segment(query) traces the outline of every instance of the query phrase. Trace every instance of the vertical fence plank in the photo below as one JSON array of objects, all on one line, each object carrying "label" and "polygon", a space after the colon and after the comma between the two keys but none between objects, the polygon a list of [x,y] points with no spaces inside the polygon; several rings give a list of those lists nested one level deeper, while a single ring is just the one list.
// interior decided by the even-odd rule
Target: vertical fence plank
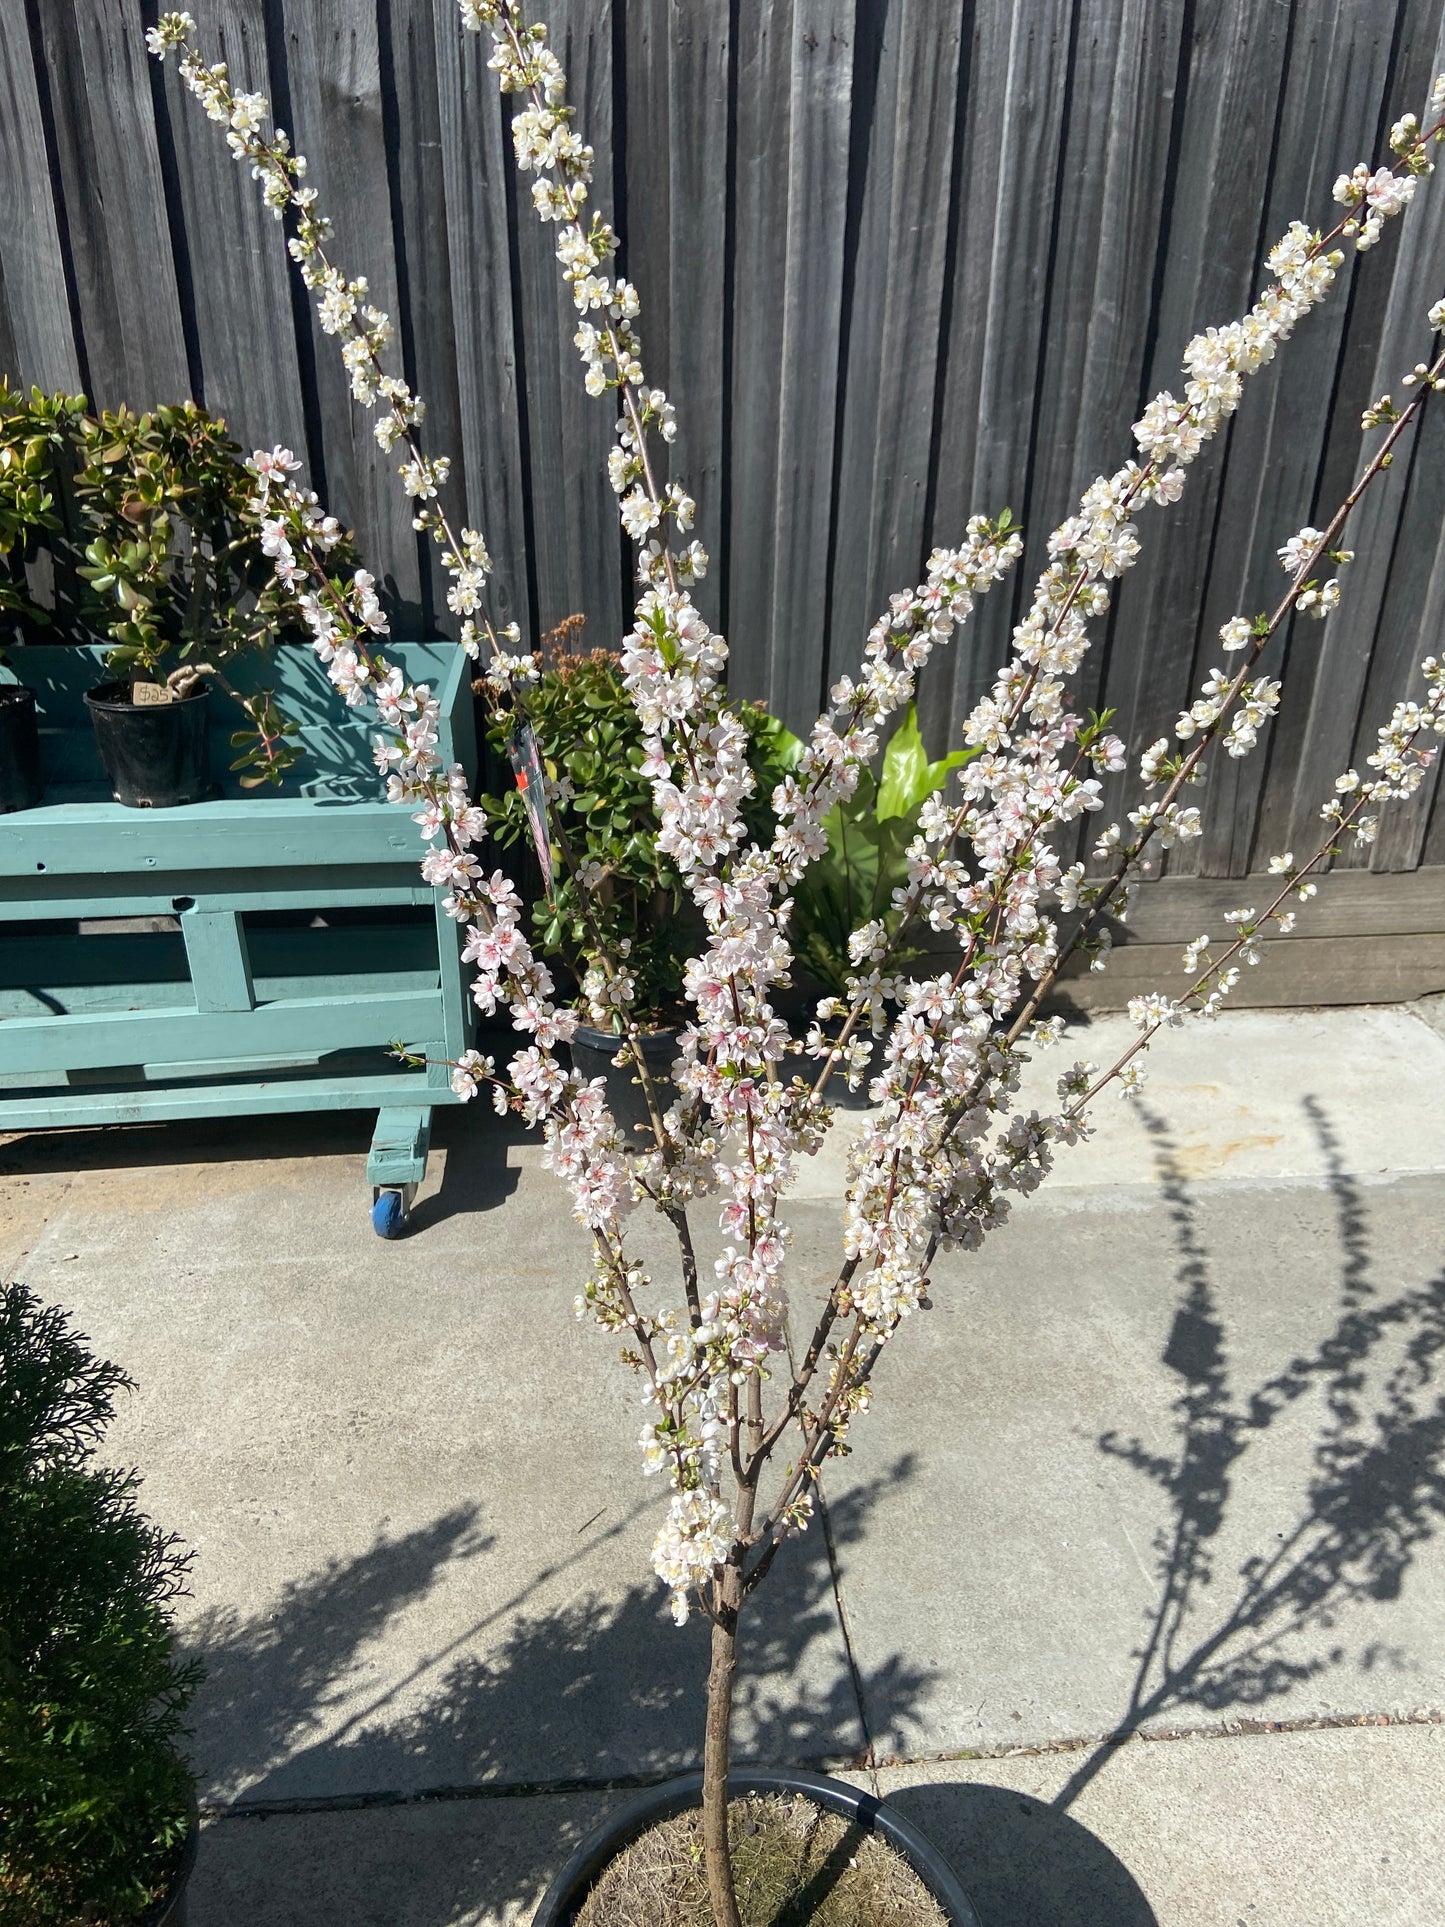
[{"label": "vertical fence plank", "polygon": [[731,688],[739,695],[760,699],[769,696],[773,629],[772,573],[787,246],[787,170],[790,123],[792,0],[739,0],[736,72],[736,141],[733,172],[735,238],[729,465],[729,551],[726,557]]},{"label": "vertical fence plank", "polygon": [[670,194],[674,138],[685,133],[685,121],[674,122],[670,108],[672,0],[625,0],[625,69],[621,94],[625,151],[617,224],[622,242],[621,269],[638,288],[642,304],[643,363],[652,382],[665,388],[671,387]]},{"label": "vertical fence plank", "polygon": [[[438,11],[434,0],[384,0],[381,9],[384,105],[390,111],[386,131],[396,208],[395,233],[401,323],[409,378],[427,405],[426,433],[429,447],[453,460],[447,499],[460,504],[467,496],[466,452],[462,439],[450,258],[451,228],[447,199],[435,27]],[[458,623],[446,606],[447,577],[433,542],[422,542],[421,601],[427,632],[456,635]],[[454,37],[461,37],[456,19],[448,20]]]},{"label": "vertical fence plank", "polygon": [[[588,397],[573,340],[579,317],[555,256],[556,226],[538,222],[531,206],[530,176],[520,175],[516,188],[528,443],[539,630],[548,630],[575,611],[589,618],[584,641],[593,646],[615,646],[623,630],[622,549],[614,497],[606,481],[606,463],[617,417],[616,396]],[[610,217],[614,206],[612,5],[570,0],[551,11],[552,40],[564,62],[578,124],[597,155],[591,205]]]},{"label": "vertical fence plank", "polygon": [[1445,865],[1445,790],[1439,785],[1437,760],[1437,779],[1431,807],[1431,813],[1421,852],[1421,867]]},{"label": "vertical fence plank", "polygon": [[502,106],[492,74],[488,71],[489,37],[461,33],[451,9],[437,9],[435,24],[441,147],[447,215],[449,284],[455,350],[464,497],[468,521],[485,535],[494,563],[488,607],[500,622],[516,621],[529,641],[535,633],[529,588],[522,443],[522,410],[510,259],[508,179]]},{"label": "vertical fence plank", "polygon": [[857,668],[867,630],[893,593],[917,581],[922,561],[940,333],[963,15],[919,0],[901,0],[901,4],[860,6],[860,40],[854,71],[852,175],[859,206],[857,244],[845,268],[847,349],[828,634],[828,682]]},{"label": "vertical fence plank", "polygon": [[74,392],[81,386],[81,373],[70,309],[60,231],[59,183],[52,178],[26,10],[13,2],[0,11],[0,272],[4,276],[11,340],[3,373],[24,384]]},{"label": "vertical fence plank", "polygon": [[[1153,290],[1148,270],[1158,254],[1186,15],[1183,0],[1078,0],[1070,110],[1060,162],[1053,263],[1025,509],[1035,564],[1048,534],[1075,511],[1082,492],[1097,475],[1115,472],[1132,450],[1130,430],[1143,380]],[[1074,682],[1076,708],[1098,704],[1106,652],[1096,640]],[[1143,533],[1150,541],[1169,538],[1146,512]]]},{"label": "vertical fence plank", "polygon": [[[1037,5],[1007,9],[984,4],[976,8],[969,58],[959,176],[960,206],[945,378],[938,426],[937,475],[931,541],[956,545],[971,513],[1021,512],[1052,237],[1059,151],[1067,83],[1071,14],[1070,0],[1039,0]],[[1014,602],[1027,583],[1021,576],[982,599],[971,620],[925,681],[922,708],[947,708],[952,735],[1006,656]]]},{"label": "vertical fence plank", "polygon": [[[668,62],[668,332],[665,343],[665,383],[678,409],[677,474],[697,502],[696,535],[710,556],[709,575],[693,594],[701,612],[715,625],[724,621],[724,558],[727,473],[728,230],[730,25],[727,8],[698,10],[673,4],[669,9]],[[630,134],[629,153],[657,154],[655,134],[643,127]]]},{"label": "vertical fence plank", "polygon": [[772,511],[769,705],[791,728],[808,728],[818,712],[834,448],[853,44],[853,12],[822,0],[795,0],[792,20],[786,238],[776,482]]},{"label": "vertical fence plank", "polygon": [[[1252,299],[1261,234],[1261,183],[1267,183],[1291,16],[1288,0],[1211,0],[1197,9],[1189,57],[1173,199],[1168,211],[1156,343],[1146,375],[1146,392],[1181,392],[1180,357],[1187,341],[1198,329],[1239,317]],[[1174,507],[1146,510],[1138,525],[1144,553],[1121,587],[1103,675],[1103,700],[1116,711],[1117,733],[1135,750],[1167,732],[1192,696],[1200,591],[1208,573],[1226,442],[1222,435],[1189,467],[1183,499]],[[1106,779],[1104,821],[1120,816],[1137,792],[1137,761],[1123,775]],[[1259,407],[1258,387],[1276,370],[1254,377],[1244,406]]]},{"label": "vertical fence plank", "polygon": [[[1425,656],[1445,654],[1445,414],[1426,408],[1414,454],[1359,723],[1354,755],[1359,765],[1375,746],[1374,733],[1388,718],[1398,700],[1422,698],[1426,686],[1417,666]],[[1438,753],[1414,798],[1383,810],[1377,844],[1358,853],[1377,871],[1411,871],[1420,865],[1440,775]],[[1437,226],[1435,259],[1439,260]]]},{"label": "vertical fence plank", "polygon": [[[285,0],[283,15],[287,76],[296,147],[309,159],[310,180],[336,227],[332,258],[350,277],[366,276],[372,303],[400,325],[398,280],[391,211],[392,194],[385,140],[376,0]],[[421,623],[419,554],[410,505],[396,478],[400,451],[382,452],[374,439],[375,412],[353,404],[337,338],[323,335],[312,311],[313,347],[330,510],[357,532],[368,567],[390,588],[399,629],[419,633]],[[399,338],[388,351],[388,365],[399,370],[403,359]]]},{"label": "vertical fence plank", "polygon": [[153,112],[150,73],[140,9],[123,0],[48,0],[38,14],[55,113],[56,140],[76,289],[95,405],[109,408],[125,403],[140,409],[185,398],[191,387]]},{"label": "vertical fence plank", "polygon": [[[1366,684],[1357,719],[1354,758],[1361,766],[1398,699],[1424,693],[1417,665],[1425,654],[1445,655],[1445,422],[1427,405],[1409,465],[1406,491],[1393,537],[1393,553],[1384,586]],[[1426,187],[1407,215],[1412,224],[1399,237],[1401,256],[1391,287],[1385,333],[1398,339],[1401,371],[1432,355],[1428,325],[1422,316],[1441,294],[1440,262],[1445,251],[1445,204]],[[1415,798],[1384,811],[1376,844],[1351,848],[1346,861],[1384,871],[1413,870],[1421,859],[1440,776],[1438,754]],[[1408,106],[1418,111],[1433,75],[1445,70],[1445,19],[1430,20],[1432,9],[1413,9],[1399,67],[1396,94],[1386,109],[1391,120]],[[1353,590],[1347,570],[1343,586],[1347,599]]]},{"label": "vertical fence plank", "polygon": [[15,335],[10,310],[9,293],[4,281],[3,261],[0,261],[0,377],[12,386],[20,386],[19,361],[15,344]]},{"label": "vertical fence plank", "polygon": [[[182,82],[172,59],[164,67],[165,130],[174,152],[189,278],[182,292],[193,314],[201,384],[200,401],[223,417],[246,452],[282,441],[300,452],[307,448],[305,414],[284,237],[246,168],[235,164],[220,134]],[[205,13],[201,40],[207,60],[226,62],[235,88],[273,96],[267,51],[263,0],[212,0]]]}]

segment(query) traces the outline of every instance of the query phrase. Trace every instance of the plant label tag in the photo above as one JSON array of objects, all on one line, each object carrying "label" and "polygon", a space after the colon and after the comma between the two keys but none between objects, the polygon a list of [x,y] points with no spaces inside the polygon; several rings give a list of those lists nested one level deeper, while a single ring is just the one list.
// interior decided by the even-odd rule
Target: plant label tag
[{"label": "plant label tag", "polygon": [[173,693],[166,685],[147,681],[137,681],[132,684],[131,699],[134,704],[140,706],[154,706],[167,704],[174,700]]},{"label": "plant label tag", "polygon": [[542,872],[546,896],[550,900],[554,893],[554,875],[544,773],[533,729],[528,721],[510,731],[507,741],[507,751],[514,771],[517,788],[521,792],[534,845]]}]

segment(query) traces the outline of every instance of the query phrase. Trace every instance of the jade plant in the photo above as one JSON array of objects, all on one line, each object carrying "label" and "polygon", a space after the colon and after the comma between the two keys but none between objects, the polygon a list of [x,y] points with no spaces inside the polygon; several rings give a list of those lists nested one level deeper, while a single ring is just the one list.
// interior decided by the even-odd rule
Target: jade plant
[{"label": "jade plant", "polygon": [[[1281,699],[1260,658],[1294,617],[1327,619],[1341,602],[1348,521],[1445,379],[1445,299],[1420,314],[1427,350],[1403,381],[1410,398],[1372,403],[1357,481],[1332,511],[1279,543],[1285,583],[1271,607],[1229,617],[1198,697],[1159,740],[1125,744],[1074,693],[1118,586],[1257,376],[1333,291],[1351,244],[1365,258],[1433,169],[1431,147],[1445,136],[1445,74],[1434,83],[1426,123],[1407,113],[1389,130],[1390,157],[1340,174],[1332,225],[1293,221],[1265,255],[1268,277],[1246,312],[1201,330],[1184,345],[1184,381],[1142,407],[1129,455],[1097,476],[1052,534],[1004,663],[965,720],[957,797],[930,794],[920,809],[901,900],[851,933],[841,1033],[808,1041],[806,1075],[774,1002],[795,961],[792,920],[801,880],[828,849],[827,815],[853,798],[923,670],[1022,555],[1020,531],[980,512],[928,558],[923,580],[891,597],[772,800],[772,830],[751,834],[747,734],[723,683],[728,650],[690,594],[708,559],[689,532],[695,504],[669,470],[673,404],[645,376],[637,288],[614,272],[620,236],[589,204],[595,157],[575,128],[560,57],[517,0],[459,0],[463,27],[492,36],[491,66],[513,103],[513,147],[577,308],[585,386],[619,421],[607,474],[637,553],[638,601],[619,667],[643,732],[653,834],[683,876],[704,930],[683,975],[691,1020],[678,1041],[675,1102],[659,1104],[626,965],[595,937],[621,1046],[649,1097],[654,1132],[641,1151],[620,1133],[603,1088],[562,1058],[577,1023],[524,934],[516,888],[480,859],[486,817],[436,751],[435,698],[387,662],[365,606],[339,597],[315,606],[314,641],[347,702],[374,701],[389,793],[422,827],[422,872],[466,931],[479,1008],[506,1007],[526,1039],[504,1066],[472,1049],[452,1066],[453,1085],[537,1126],[593,1248],[575,1308],[616,1343],[645,1400],[641,1463],[667,1494],[651,1560],[679,1623],[700,1613],[712,1628],[703,1758],[703,1852],[716,1927],[741,1927],[726,1824],[738,1634],[783,1545],[815,1517],[819,1479],[909,1352],[894,1339],[958,1274],[931,1275],[942,1253],[972,1253],[1089,1130],[1100,1095],[1138,1089],[1141,1056],[1164,1029],[1213,1017],[1242,974],[1314,894],[1319,870],[1375,835],[1380,811],[1416,796],[1445,725],[1445,660],[1425,657],[1360,759],[1322,800],[1318,836],[1271,859],[1267,892],[1186,947],[1187,989],[1131,999],[1136,1035],[1111,1065],[1072,1062],[1032,1110],[1016,1101],[1024,1067],[1068,1028],[1040,1008],[1072,959],[1106,968],[1111,936],[1159,851],[1200,837],[1207,766],[1255,751]],[[384,360],[391,326],[331,256],[331,230],[264,98],[240,94],[191,41],[192,16],[169,12],[150,33],[278,208],[294,215],[290,248],[386,445],[404,444],[401,480],[440,551],[470,646],[491,652],[490,677],[525,715],[538,665],[487,612],[485,539],[453,524],[444,494],[448,464],[421,444],[422,403]],[[828,1080],[870,1059],[855,1036],[895,947],[923,929],[950,935],[951,957],[901,981],[868,1119],[852,1140],[835,1260],[817,1285],[790,1263],[788,1192],[829,1126]],[[269,479],[280,562],[313,577],[325,565],[326,538],[317,507],[278,470]],[[1103,812],[1105,776],[1123,777],[1128,805],[1072,852],[1085,818]],[[652,1209],[676,1232],[676,1262],[635,1221]]]},{"label": "jade plant", "polygon": [[[94,641],[108,646],[107,669],[118,682],[153,685],[168,698],[197,693],[208,678],[224,689],[248,719],[231,737],[240,785],[277,784],[298,758],[297,729],[267,689],[243,694],[227,673],[238,658],[305,634],[298,589],[279,580],[266,551],[255,472],[221,421],[191,401],[139,413],[124,408],[92,415],[84,396],[19,396],[0,382],[0,621],[16,640]],[[350,541],[339,533],[331,555],[333,577],[350,576],[357,563]],[[31,588],[31,571],[42,551],[50,559],[50,605]]]},{"label": "jade plant", "polygon": [[189,1556],[136,1507],[137,1474],[98,1466],[94,1458],[119,1394],[133,1387],[120,1367],[97,1359],[60,1309],[45,1306],[20,1283],[0,1287],[0,1829],[0,1919],[9,1927],[130,1927],[161,1896],[174,1876],[191,1822],[193,1775],[177,1747],[184,1712],[199,1680],[199,1666],[179,1659],[167,1608],[184,1587]]},{"label": "jade plant", "polygon": [[[229,681],[226,666],[249,652],[269,649],[285,632],[298,633],[303,623],[295,589],[278,578],[265,551],[254,476],[222,422],[190,401],[137,414],[123,408],[81,422],[74,489],[86,545],[78,572],[104,610],[99,619],[112,644],[107,665],[118,678],[163,685],[180,697],[198,690],[209,675],[245,711],[250,725],[231,736],[241,786],[277,783],[298,757],[297,725],[282,713],[269,689],[243,696]],[[356,561],[344,538],[332,551],[333,570],[350,572]]]}]

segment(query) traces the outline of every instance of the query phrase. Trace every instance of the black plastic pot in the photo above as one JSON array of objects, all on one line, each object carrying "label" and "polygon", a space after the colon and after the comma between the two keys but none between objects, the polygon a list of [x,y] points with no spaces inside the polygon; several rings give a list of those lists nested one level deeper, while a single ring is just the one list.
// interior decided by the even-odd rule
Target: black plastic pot
[{"label": "black plastic pot", "polygon": [[[608,1106],[623,1132],[639,1139],[651,1137],[651,1121],[643,1088],[631,1059],[620,1069],[612,1062],[624,1041],[616,1034],[579,1024],[571,1043],[572,1066],[589,1080],[601,1076],[605,1081]],[[679,1095],[669,1073],[677,1055],[677,1029],[645,1033],[640,1040],[660,1109],[665,1111]]]},{"label": "black plastic pot", "polygon": [[187,1927],[186,1889],[195,1863],[199,1838],[199,1813],[193,1799],[190,1828],[176,1869],[166,1893],[140,1920],[137,1927]]},{"label": "black plastic pot", "polygon": [[129,684],[105,684],[87,693],[85,699],[92,721],[101,760],[116,800],[131,807],[164,808],[202,801],[212,793],[208,739],[209,691],[204,688],[186,698],[152,705],[138,705],[129,700]]},{"label": "black plastic pot", "polygon": [[0,683],[0,813],[31,808],[40,802],[43,791],[35,692],[20,685]]},{"label": "black plastic pot", "polygon": [[[729,1775],[729,1798],[751,1795],[803,1795],[820,1807],[879,1835],[910,1865],[949,1919],[950,1927],[980,1927],[979,1919],[950,1866],[917,1828],[884,1801],[832,1778],[801,1770],[758,1769]],[[532,1927],[569,1927],[594,1883],[608,1863],[643,1832],[701,1803],[702,1775],[696,1771],[653,1788],[584,1838],[544,1897],[532,1920]]]}]

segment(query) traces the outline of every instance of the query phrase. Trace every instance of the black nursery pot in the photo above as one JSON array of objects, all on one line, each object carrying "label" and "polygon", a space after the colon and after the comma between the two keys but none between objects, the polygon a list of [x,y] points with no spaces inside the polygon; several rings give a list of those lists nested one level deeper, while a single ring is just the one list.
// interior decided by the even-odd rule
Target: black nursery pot
[{"label": "black nursery pot", "polygon": [[[908,1863],[946,1915],[951,1927],[980,1927],[979,1919],[950,1866],[920,1831],[884,1801],[830,1777],[801,1770],[755,1770],[729,1774],[729,1798],[750,1795],[802,1795],[820,1807],[878,1835]],[[607,1864],[645,1831],[701,1803],[702,1775],[696,1771],[652,1789],[583,1839],[545,1896],[533,1918],[532,1927],[571,1927],[586,1897]]]},{"label": "black nursery pot", "polygon": [[[614,1033],[579,1024],[571,1042],[572,1066],[587,1079],[604,1078],[608,1107],[625,1134],[641,1138],[651,1136],[651,1121],[642,1085],[630,1057],[621,1069],[612,1063],[624,1040]],[[677,1056],[678,1029],[643,1034],[641,1048],[653,1082],[660,1108],[665,1111],[678,1095],[669,1071]]]},{"label": "black nursery pot", "polygon": [[30,808],[39,803],[43,792],[35,692],[22,686],[0,683],[0,814]]},{"label": "black nursery pot", "polygon": [[112,682],[90,691],[85,696],[102,762],[116,801],[131,807],[166,808],[201,801],[212,793],[208,734],[209,691],[204,689],[181,699],[153,705],[138,705],[129,700],[129,685]]},{"label": "black nursery pot", "polygon": [[187,1927],[186,1889],[195,1863],[199,1837],[199,1812],[193,1797],[190,1827],[176,1868],[166,1892],[141,1919],[137,1927]]}]

